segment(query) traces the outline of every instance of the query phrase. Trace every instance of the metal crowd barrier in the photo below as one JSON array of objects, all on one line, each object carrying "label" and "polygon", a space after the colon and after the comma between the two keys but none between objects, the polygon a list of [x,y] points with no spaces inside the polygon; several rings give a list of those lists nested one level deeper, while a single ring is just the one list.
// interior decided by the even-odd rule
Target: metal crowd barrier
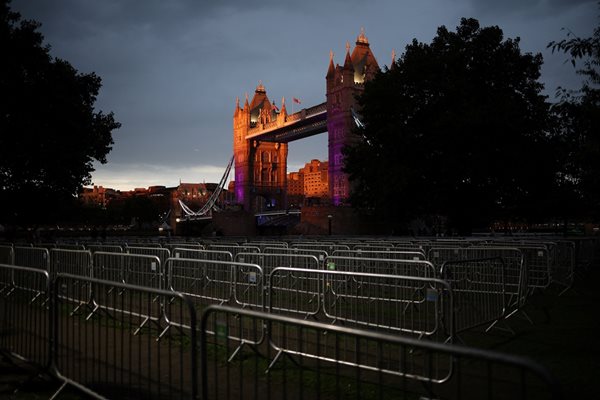
[{"label": "metal crowd barrier", "polygon": [[[253,308],[264,311],[264,291],[265,281],[262,269],[259,265],[245,263],[176,258],[172,258],[167,261],[168,281],[168,286],[173,291],[185,294],[194,304],[198,313],[211,304],[229,304],[244,308]],[[257,334],[240,325],[235,331],[230,331],[233,336],[241,341],[240,347],[247,344],[255,345],[261,343],[264,339],[263,332]],[[180,323],[170,325],[187,330],[192,328],[185,320]],[[171,320],[170,316],[166,314],[165,319]],[[235,357],[238,348],[230,357]]]},{"label": "metal crowd barrier", "polygon": [[377,242],[379,243],[366,243],[355,245],[352,250],[358,250],[371,251],[375,252],[380,251],[384,252],[386,251],[390,251],[394,250],[394,245],[391,243]]},{"label": "metal crowd barrier", "polygon": [[266,247],[271,247],[288,248],[288,243],[286,242],[272,241],[253,241],[245,243],[245,246],[249,246],[258,247],[262,253]]},{"label": "metal crowd barrier", "polygon": [[[4,293],[11,290],[12,280],[12,270],[6,269],[0,269],[0,296]],[[0,264],[10,265],[14,265],[14,254],[12,246],[0,246]]]},{"label": "metal crowd barrier", "polygon": [[235,259],[235,262],[256,264],[260,266],[267,277],[269,276],[272,270],[278,267],[286,267],[312,269],[317,269],[321,268],[322,264],[314,255],[294,254],[264,253],[238,253]]},{"label": "metal crowd barrier", "polygon": [[104,252],[98,251],[93,254],[93,276],[94,278],[160,289],[164,287],[163,282],[164,272],[160,260],[157,256],[134,254]]},{"label": "metal crowd barrier", "polygon": [[59,249],[55,248],[50,250],[50,265],[49,272],[51,277],[53,277],[58,273],[66,273],[88,277],[92,277],[92,256],[90,250],[77,250]]},{"label": "metal crowd barrier", "polygon": [[[58,274],[53,286],[53,297],[52,310],[54,322],[53,336],[55,343],[53,352],[54,372],[64,383],[55,396],[67,385],[72,385],[95,398],[193,399],[197,397],[196,328],[195,310],[191,302],[183,294],[66,274]],[[147,315],[159,315],[168,314],[174,323],[185,320],[192,328],[186,337],[171,329],[169,340],[156,340],[156,333],[171,322],[161,318],[155,320],[143,329],[139,328]],[[85,287],[91,287],[96,300],[112,312],[99,312],[90,317],[76,308],[73,302],[63,299],[86,299]]]},{"label": "metal crowd barrier", "polygon": [[82,244],[77,244],[61,243],[57,243],[56,246],[56,248],[60,249],[71,250],[85,250],[85,246]]},{"label": "metal crowd barrier", "polygon": [[123,246],[119,245],[110,245],[106,244],[102,245],[98,244],[86,244],[86,249],[92,252],[92,254],[99,252],[122,253],[123,253]]},{"label": "metal crowd barrier", "polygon": [[12,246],[0,245],[0,262],[1,264],[14,265],[14,253],[13,248]]},{"label": "metal crowd barrier", "polygon": [[171,252],[169,249],[160,247],[154,247],[128,246],[124,249],[126,253],[130,254],[149,255],[158,257],[160,260],[162,265],[165,265],[166,261],[171,256]]},{"label": "metal crowd barrier", "polygon": [[523,254],[525,267],[527,291],[530,293],[537,289],[545,289],[550,286],[552,279],[550,263],[550,253],[549,246],[554,244],[550,242],[524,242],[494,241],[490,243],[484,244],[480,247],[490,246],[495,247],[509,247],[518,248]]},{"label": "metal crowd barrier", "polygon": [[452,319],[452,295],[449,285],[440,279],[356,272],[319,270],[280,267],[273,270],[269,278],[269,296],[268,311],[318,319],[324,318],[330,322],[364,328],[399,333],[410,333],[420,337],[427,336],[440,341],[452,341],[453,334]]},{"label": "metal crowd barrier", "polygon": [[5,289],[0,296],[0,352],[16,357],[42,369],[49,368],[51,361],[50,347],[51,343],[50,314],[47,305],[50,288],[50,278],[48,272],[37,268],[21,267],[10,265],[0,264],[0,275]]},{"label": "metal crowd barrier", "polygon": [[260,248],[255,246],[242,246],[235,244],[212,244],[208,246],[209,251],[210,250],[225,251],[231,253],[234,258],[235,258],[237,254],[241,252],[248,253],[260,253]]},{"label": "metal crowd barrier", "polygon": [[527,274],[527,286],[530,293],[536,289],[545,289],[549,287],[552,280],[550,264],[550,257],[548,248],[544,246],[522,246],[518,246],[523,253],[525,259]]},{"label": "metal crowd barrier", "polygon": [[[542,399],[562,399],[561,389],[553,377],[542,367],[526,359],[497,353],[379,333],[222,306],[211,306],[204,311],[200,323],[200,392],[202,400],[221,399],[255,399],[260,398],[283,399],[363,399],[368,398],[387,399],[472,399],[491,398],[529,399],[533,396]],[[259,330],[266,325],[269,340],[234,360],[228,358],[229,350],[239,345],[239,341],[229,336],[229,331],[239,324]]]},{"label": "metal crowd barrier", "polygon": [[[110,253],[97,251],[93,255],[92,278],[155,289],[164,289],[164,272],[159,258],[155,256],[120,253]],[[97,293],[92,287],[83,287],[81,293],[89,293],[86,300],[77,300],[69,297],[69,302],[78,304],[76,308],[89,309],[88,319],[99,313],[111,315],[134,311],[126,311],[123,306],[114,306],[105,302],[103,293]],[[157,304],[158,308],[145,308],[143,304],[131,305],[130,307],[136,306],[134,314],[142,319],[136,333],[149,324],[156,324],[164,315],[163,305],[158,303],[158,299],[154,299]],[[122,290],[118,295],[127,295]]]},{"label": "metal crowd barrier", "polygon": [[227,262],[180,258],[170,258],[167,262],[166,270],[167,272],[167,285],[170,290],[187,294],[196,305],[221,304],[229,302],[232,296],[232,284],[233,280],[231,263]]},{"label": "metal crowd barrier", "polygon": [[353,272],[412,276],[428,277],[431,278],[440,276],[433,265],[429,261],[393,259],[387,259],[360,257],[351,257],[329,256],[326,260],[326,269],[331,270],[337,270]]},{"label": "metal crowd barrier", "polygon": [[288,248],[267,247],[263,249],[263,254],[279,254],[302,255],[310,255],[316,257],[323,266],[324,262],[327,256],[327,252],[322,250],[292,247]]},{"label": "metal crowd barrier", "polygon": [[434,247],[429,250],[427,258],[437,266],[441,267],[446,262],[472,259],[489,258],[502,258],[504,265],[504,277],[505,291],[508,296],[507,302],[507,306],[513,313],[521,310],[525,303],[528,295],[527,282],[527,266],[525,262],[525,258],[522,251],[516,247],[500,246],[492,246],[491,245],[481,247],[477,246],[462,248],[450,247],[452,248],[440,247]]},{"label": "metal crowd barrier", "polygon": [[563,286],[564,288],[561,294],[571,288],[574,282],[576,257],[575,247],[575,243],[571,241],[566,241],[557,241],[555,246],[553,247],[551,255],[551,271],[553,283]]},{"label": "metal crowd barrier", "polygon": [[346,245],[340,244],[315,243],[314,243],[295,243],[291,246],[294,248],[319,250],[327,252],[328,255],[332,255],[335,250],[347,250],[351,249]]},{"label": "metal crowd barrier", "polygon": [[200,259],[204,260],[221,261],[233,261],[233,257],[231,253],[227,251],[211,250],[200,250],[180,248],[176,248],[172,251],[174,259],[175,258]]},{"label": "metal crowd barrier", "polygon": [[48,270],[50,261],[49,256],[49,251],[45,248],[16,246],[13,248],[14,254],[14,265],[41,269]]},{"label": "metal crowd barrier", "polygon": [[178,243],[173,242],[165,245],[163,246],[168,249],[172,252],[175,248],[181,248],[197,250],[203,250],[205,249],[204,245],[201,244],[197,242],[193,243],[185,242],[176,242]]},{"label": "metal crowd barrier", "polygon": [[478,326],[488,324],[487,332],[507,315],[508,298],[505,289],[505,266],[502,257],[475,259],[444,262],[441,271],[441,278],[448,283],[452,289],[454,311],[453,309],[455,333],[459,333]]},{"label": "metal crowd barrier", "polygon": [[189,296],[200,309],[211,304],[236,304],[242,307],[264,308],[264,285],[265,281],[263,270],[259,265],[247,263],[177,258],[170,258],[167,263],[168,279],[168,286],[171,290],[183,293]]},{"label": "metal crowd barrier", "polygon": [[424,253],[420,251],[397,251],[393,248],[389,250],[378,251],[368,247],[363,249],[347,250],[337,250],[333,252],[332,256],[337,257],[369,258],[390,259],[405,260],[427,261]]}]

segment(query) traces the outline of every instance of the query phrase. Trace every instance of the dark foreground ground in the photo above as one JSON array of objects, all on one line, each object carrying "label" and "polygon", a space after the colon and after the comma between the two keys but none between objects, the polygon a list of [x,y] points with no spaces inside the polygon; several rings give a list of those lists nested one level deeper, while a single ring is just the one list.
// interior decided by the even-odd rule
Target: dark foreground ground
[{"label": "dark foreground ground", "polygon": [[[596,269],[578,277],[573,288],[559,296],[559,289],[553,289],[534,295],[525,310],[533,321],[533,325],[524,318],[518,316],[510,319],[509,325],[515,331],[514,335],[498,330],[487,333],[476,331],[463,334],[462,339],[468,344],[476,347],[529,357],[550,370],[562,385],[566,399],[580,399],[597,398],[600,391],[600,312],[600,269]],[[49,399],[61,383],[46,376],[35,377],[35,372],[20,364],[15,364],[0,358],[0,399]],[[58,399],[72,399],[85,398],[84,395],[72,389],[62,391]]]}]

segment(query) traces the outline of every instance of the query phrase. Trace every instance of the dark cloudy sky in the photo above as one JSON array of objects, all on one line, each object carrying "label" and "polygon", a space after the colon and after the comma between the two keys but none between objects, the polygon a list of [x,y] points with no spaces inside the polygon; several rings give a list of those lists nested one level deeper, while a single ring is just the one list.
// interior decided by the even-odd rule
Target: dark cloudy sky
[{"label": "dark cloudy sky", "polygon": [[[462,17],[475,17],[484,26],[497,25],[503,29],[506,37],[520,37],[523,52],[542,52],[545,62],[541,76],[552,99],[557,86],[578,88],[581,80],[563,54],[553,54],[545,48],[549,41],[565,38],[565,27],[583,38],[591,35],[600,13],[596,0],[264,0],[257,1],[221,0],[13,0],[12,8],[25,18],[38,20],[53,55],[67,60],[81,72],[96,72],[104,81],[96,106],[105,112],[113,111],[122,128],[114,132],[114,145],[106,165],[98,165],[93,177],[94,184],[121,189],[159,185],[176,185],[180,179],[186,182],[218,182],[232,153],[232,117],[237,95],[243,101],[246,91],[251,97],[259,80],[263,82],[269,98],[279,104],[284,96],[289,109],[292,96],[301,99],[303,107],[325,102],[325,81],[330,49],[335,53],[335,63],[343,63],[346,41],[353,45],[362,26],[380,66],[390,64],[392,48],[400,55],[413,38],[429,43],[440,25],[444,25],[453,31]],[[327,159],[327,136],[323,134],[290,144],[288,170],[296,170],[312,158]]]}]

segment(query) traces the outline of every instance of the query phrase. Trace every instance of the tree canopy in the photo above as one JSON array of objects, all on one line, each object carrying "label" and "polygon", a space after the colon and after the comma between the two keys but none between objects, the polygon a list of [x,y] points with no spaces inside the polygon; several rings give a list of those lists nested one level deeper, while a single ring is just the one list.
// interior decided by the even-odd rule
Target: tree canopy
[{"label": "tree canopy", "polygon": [[351,203],[365,212],[377,214],[401,223],[416,217],[445,216],[453,227],[464,233],[474,226],[486,226],[491,220],[526,216],[535,217],[548,207],[547,195],[556,183],[557,164],[548,115],[549,106],[542,92],[543,86],[539,81],[542,56],[521,52],[518,39],[504,39],[502,30],[495,26],[482,28],[476,19],[462,19],[455,33],[442,26],[430,44],[413,41],[389,70],[383,71],[365,85],[365,90],[358,99],[365,127],[356,129],[357,141],[345,149],[345,167],[352,184]]},{"label": "tree canopy", "polygon": [[[600,219],[600,24],[594,30],[592,37],[586,38],[577,37],[570,31],[565,39],[558,41],[552,41],[547,45],[553,50],[569,54],[571,63],[577,68],[577,72],[584,78],[581,89],[573,91],[559,88],[558,93],[560,101],[551,108],[558,121],[558,125],[562,131],[564,155],[563,172],[571,198],[570,203],[576,205],[572,211],[575,216],[596,219]],[[583,61],[583,66],[577,67],[577,61]]]},{"label": "tree canopy", "polygon": [[112,131],[121,127],[112,114],[94,110],[94,105],[101,86],[101,79],[93,73],[79,73],[69,62],[50,56],[50,46],[44,46],[42,34],[38,30],[40,24],[34,21],[22,20],[20,14],[12,11],[7,0],[0,2],[0,44],[3,54],[0,64],[0,129],[2,133],[0,140],[0,195],[3,206],[0,212],[0,222],[12,222],[29,218],[38,222],[56,217],[57,208],[74,198],[82,186],[90,183],[94,159],[104,164],[112,143]]}]

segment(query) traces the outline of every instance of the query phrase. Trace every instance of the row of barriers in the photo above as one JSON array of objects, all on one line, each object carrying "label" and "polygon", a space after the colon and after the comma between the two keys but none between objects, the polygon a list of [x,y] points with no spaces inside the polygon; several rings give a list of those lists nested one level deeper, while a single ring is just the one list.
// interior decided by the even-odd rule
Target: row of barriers
[{"label": "row of barriers", "polygon": [[[384,240],[360,242],[352,242],[347,240],[331,241],[248,241],[239,243],[230,241],[194,242],[175,242],[160,245],[156,243],[136,244],[98,243],[74,244],[46,244],[37,246],[48,249],[59,248],[70,250],[88,250],[93,253],[97,251],[105,252],[157,254],[164,260],[176,248],[182,249],[224,251],[231,253],[233,257],[242,252],[271,252],[292,254],[323,253],[330,255],[377,258],[426,259],[437,265],[441,262],[455,260],[454,256],[439,258],[440,253],[448,255],[451,250],[461,254],[466,251],[472,252],[483,247],[514,247],[525,253],[531,276],[530,281],[535,287],[544,288],[551,283],[556,283],[567,288],[572,284],[576,264],[584,267],[597,258],[597,244],[593,239],[585,240],[523,240],[464,240],[410,241],[396,241]],[[30,265],[32,260],[20,260],[19,248],[15,247],[15,262],[9,262],[3,255],[7,249],[0,245],[0,261],[17,265]],[[43,263],[38,260],[33,260],[38,264]],[[22,253],[27,249],[20,249]]]},{"label": "row of barriers", "polygon": [[58,248],[77,250],[83,250],[111,252],[134,252],[137,247],[164,249],[171,251],[176,248],[186,248],[200,250],[213,250],[228,251],[234,256],[239,252],[263,252],[268,248],[288,252],[302,250],[324,251],[330,256],[335,252],[370,253],[367,257],[376,257],[381,253],[385,253],[387,258],[399,252],[409,252],[422,253],[423,257],[433,262],[432,251],[436,253],[437,248],[451,248],[464,249],[470,247],[490,246],[494,247],[505,246],[520,248],[540,247],[548,253],[546,257],[551,266],[555,271],[555,281],[567,284],[573,274],[574,266],[589,264],[594,258],[598,258],[597,243],[593,239],[563,240],[550,241],[546,240],[513,241],[501,240],[468,240],[408,241],[392,241],[380,240],[373,242],[354,242],[343,240],[337,242],[327,241],[293,241],[289,242],[272,240],[260,242],[256,241],[239,242],[224,241],[202,242],[175,242],[163,244],[151,243],[140,244],[136,243],[109,243],[99,244],[95,243],[75,244],[40,244],[36,246],[49,249]]},{"label": "row of barriers", "polygon": [[[131,284],[186,293],[199,305],[232,304],[259,309],[270,309],[269,304],[287,301],[286,307],[275,306],[274,310],[315,318],[322,316],[323,320],[389,331],[412,331],[422,336],[432,336],[432,332],[411,328],[422,320],[436,320],[436,326],[454,326],[455,330],[445,329],[445,340],[452,340],[455,333],[487,323],[492,327],[523,309],[527,298],[535,288],[546,288],[551,283],[548,252],[537,246],[519,249],[506,246],[473,246],[465,248],[431,248],[428,255],[433,262],[425,261],[423,252],[335,250],[332,257],[322,250],[266,247],[236,254],[222,250],[200,250],[188,248],[152,248],[130,247],[127,253],[92,252],[83,250],[48,249],[29,247],[7,248],[13,251],[15,262],[48,270],[49,274],[66,273]],[[342,271],[354,275],[352,282],[357,280],[356,273],[444,279],[452,288],[455,299],[454,309],[441,309],[433,313],[415,306],[429,298],[443,298],[435,283],[418,289],[389,284],[362,281],[351,291],[331,291],[331,274],[319,274],[315,270]],[[382,303],[395,310],[396,324],[369,321],[372,315],[379,315],[377,309]],[[287,278],[270,279],[272,271],[284,267],[313,271],[289,273]],[[307,282],[314,283],[310,289],[298,290]],[[456,323],[442,322],[452,318],[456,319]],[[102,305],[96,305],[91,312],[96,312]],[[406,290],[414,297],[408,300]],[[402,303],[411,301],[410,308]],[[351,309],[353,316],[346,315]]]},{"label": "row of barriers", "polygon": [[[547,371],[535,363],[521,358],[388,334],[236,307],[212,305],[199,311],[191,297],[181,293],[62,273],[53,275],[38,269],[0,265],[0,276],[12,276],[12,281],[1,280],[0,311],[0,352],[20,358],[61,379],[64,386],[71,385],[95,398],[206,399],[247,399],[270,398],[300,399],[369,398],[389,399],[404,398],[472,398],[561,399],[561,388]],[[343,295],[345,289],[337,285],[344,271],[305,271],[333,275],[330,291]],[[272,282],[278,274],[299,273],[295,268],[276,268],[270,276]],[[352,284],[361,286],[369,276],[368,272],[356,276]],[[102,304],[97,312],[90,314],[90,308]],[[158,334],[170,326],[159,341]]]},{"label": "row of barriers", "polygon": [[[239,253],[235,261],[222,261],[218,258],[231,260],[231,253],[185,249],[175,249],[174,257],[168,258],[164,264],[157,255],[96,252],[92,255],[87,251],[54,249],[50,253],[49,276],[65,273],[163,290],[185,293],[199,308],[214,304],[226,304],[283,314],[387,332],[400,332],[452,342],[456,334],[468,329],[486,324],[495,325],[504,319],[521,304],[512,299],[520,293],[521,285],[513,290],[503,257],[446,262],[442,270],[441,280],[434,264],[421,260],[362,258],[330,256],[322,259],[312,255],[257,253]],[[106,308],[90,291],[85,303],[91,315]],[[140,329],[151,320],[161,318],[160,314],[145,316]],[[13,277],[0,277],[0,281],[10,283]]]}]

